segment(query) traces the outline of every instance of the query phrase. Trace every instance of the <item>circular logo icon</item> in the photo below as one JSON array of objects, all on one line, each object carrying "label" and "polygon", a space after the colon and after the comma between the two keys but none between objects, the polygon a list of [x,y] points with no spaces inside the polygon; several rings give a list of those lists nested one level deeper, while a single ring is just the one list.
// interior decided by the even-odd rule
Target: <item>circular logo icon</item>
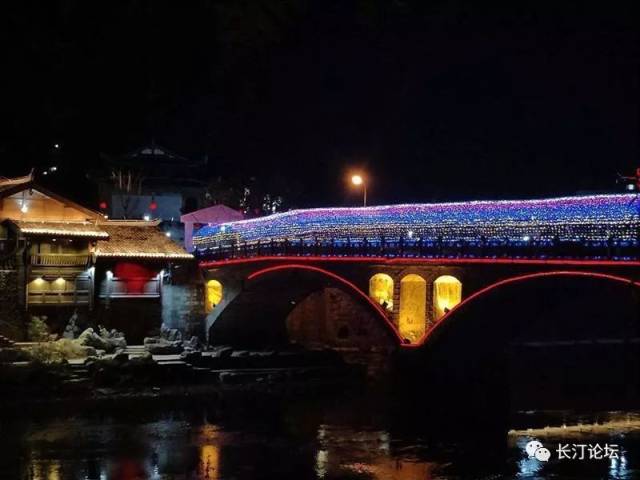
[{"label": "circular logo icon", "polygon": [[535,452],[535,458],[540,461],[543,462],[547,462],[550,458],[551,454],[549,450],[544,447],[540,447],[542,448],[538,448]]},{"label": "circular logo icon", "polygon": [[536,440],[531,440],[533,441],[528,442],[525,448],[526,452],[530,458],[534,457],[537,450],[543,447],[542,443]]}]

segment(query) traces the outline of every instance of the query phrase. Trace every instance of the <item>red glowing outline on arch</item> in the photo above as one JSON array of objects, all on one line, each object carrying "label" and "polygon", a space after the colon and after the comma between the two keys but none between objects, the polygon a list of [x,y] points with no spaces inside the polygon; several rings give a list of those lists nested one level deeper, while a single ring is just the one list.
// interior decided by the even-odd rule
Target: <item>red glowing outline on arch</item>
[{"label": "red glowing outline on arch", "polygon": [[297,269],[317,272],[329,277],[347,287],[365,300],[369,304],[373,307],[376,312],[384,321],[401,345],[403,344],[403,340],[395,326],[388,318],[384,310],[365,293],[353,283],[334,273],[321,268],[309,265],[289,264],[284,264],[265,268],[252,273],[247,278],[247,282],[265,274],[282,270],[293,270]]},{"label": "red glowing outline on arch", "polygon": [[522,275],[501,280],[487,286],[475,292],[463,300],[448,312],[434,325],[414,344],[404,344],[403,347],[408,348],[415,348],[424,345],[445,322],[461,308],[479,297],[483,296],[496,289],[504,286],[510,284],[537,278],[552,276],[580,276],[584,277],[605,279],[627,284],[636,287],[640,287],[640,282],[625,277],[595,272],[573,271],[549,271]]}]

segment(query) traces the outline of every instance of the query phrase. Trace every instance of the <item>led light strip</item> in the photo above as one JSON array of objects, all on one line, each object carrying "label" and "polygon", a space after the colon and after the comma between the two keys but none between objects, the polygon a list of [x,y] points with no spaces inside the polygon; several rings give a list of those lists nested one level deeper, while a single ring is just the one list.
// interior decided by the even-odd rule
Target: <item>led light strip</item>
[{"label": "led light strip", "polygon": [[327,208],[299,210],[253,219],[203,227],[194,234],[194,245],[200,250],[226,243],[288,240],[301,239],[310,241],[347,240],[379,240],[383,238],[392,241],[401,238],[421,239],[425,241],[478,241],[484,238],[488,241],[552,241],[556,239],[563,241],[617,241],[637,243],[640,224],[638,205],[632,202],[634,194],[611,194],[534,200],[478,201],[460,203],[414,204],[353,208]]}]

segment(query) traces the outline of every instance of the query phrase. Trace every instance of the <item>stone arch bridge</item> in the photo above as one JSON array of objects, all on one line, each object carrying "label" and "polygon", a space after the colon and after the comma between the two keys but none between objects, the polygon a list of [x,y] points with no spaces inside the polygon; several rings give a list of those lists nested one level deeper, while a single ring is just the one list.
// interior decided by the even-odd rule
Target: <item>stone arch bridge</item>
[{"label": "stone arch bridge", "polygon": [[293,329],[301,343],[321,342],[371,348],[414,348],[433,343],[463,311],[500,291],[562,279],[564,285],[587,282],[640,292],[639,217],[631,195],[602,195],[538,200],[405,205],[362,208],[300,210],[249,220],[200,228],[193,240],[206,283],[207,333],[210,343],[252,344],[261,342],[269,344],[285,341]]}]

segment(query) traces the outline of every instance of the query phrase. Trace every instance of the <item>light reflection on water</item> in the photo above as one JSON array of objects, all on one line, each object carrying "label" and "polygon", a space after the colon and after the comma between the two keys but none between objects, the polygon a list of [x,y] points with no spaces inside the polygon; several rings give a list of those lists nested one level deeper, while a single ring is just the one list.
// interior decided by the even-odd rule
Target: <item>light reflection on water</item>
[{"label": "light reflection on water", "polygon": [[35,480],[96,479],[219,479],[288,478],[406,480],[426,480],[492,478],[516,478],[528,479],[556,477],[627,479],[637,478],[640,442],[640,433],[635,430],[599,432],[596,437],[583,433],[584,441],[617,443],[621,446],[620,458],[603,460],[598,463],[541,462],[524,454],[524,446],[535,437],[551,448],[561,441],[576,441],[576,434],[565,437],[554,435],[540,437],[524,434],[505,437],[505,451],[495,462],[476,467],[474,462],[483,459],[483,451],[499,450],[499,444],[479,444],[475,457],[459,451],[455,441],[440,442],[404,432],[393,425],[382,425],[375,422],[331,422],[326,416],[316,423],[298,413],[291,418],[243,419],[226,422],[221,419],[208,420],[206,414],[160,412],[154,415],[134,416],[79,416],[72,418],[44,418],[12,425],[12,436],[0,438],[2,450],[6,453],[0,463],[0,477]]}]

